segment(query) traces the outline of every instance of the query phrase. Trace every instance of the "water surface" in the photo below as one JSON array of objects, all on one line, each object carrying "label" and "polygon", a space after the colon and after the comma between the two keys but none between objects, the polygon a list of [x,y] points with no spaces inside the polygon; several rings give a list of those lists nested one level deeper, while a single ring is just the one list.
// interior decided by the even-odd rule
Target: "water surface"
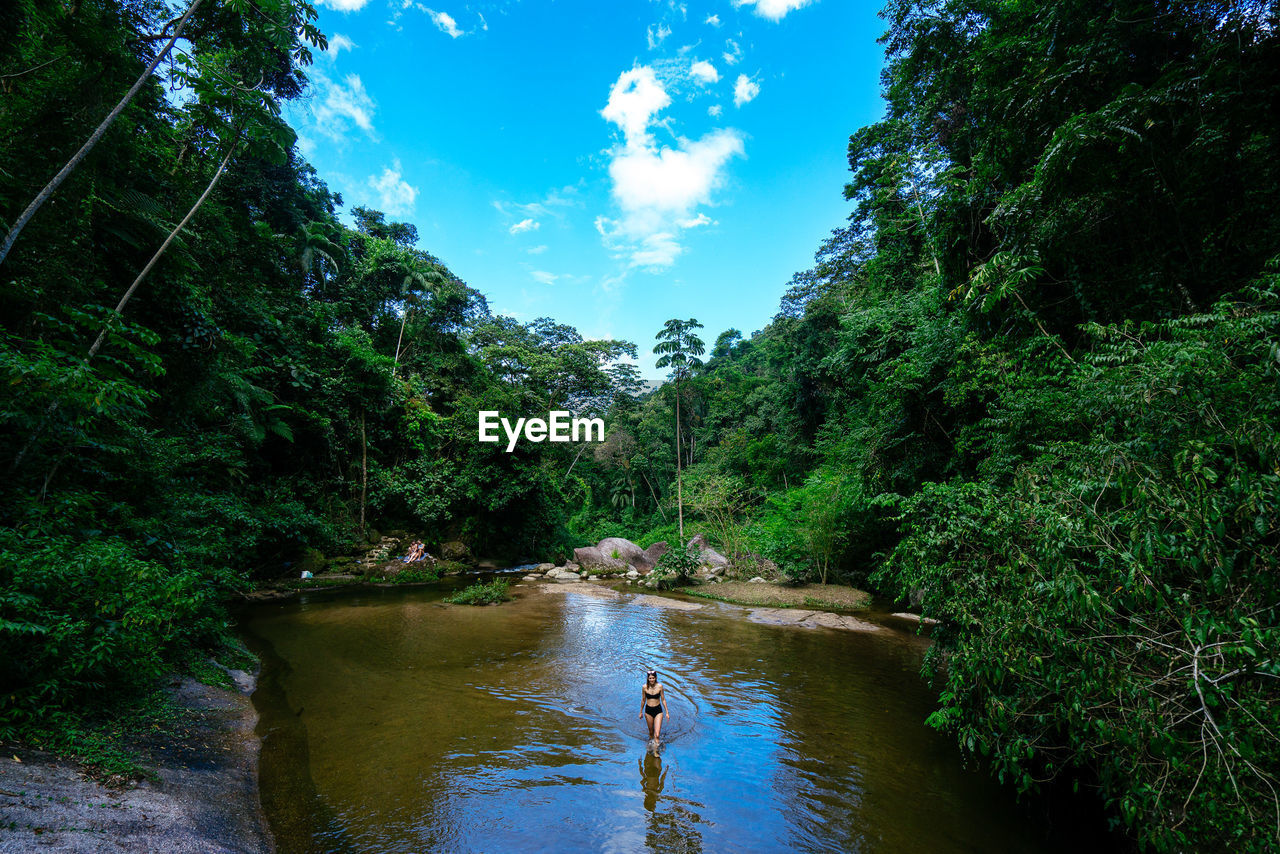
[{"label": "water surface", "polygon": [[[261,796],[281,852],[568,851],[661,851],[1006,852],[1079,850],[1082,844],[979,772],[965,769],[954,743],[923,725],[935,699],[918,675],[926,641],[902,631],[873,634],[760,625],[742,618],[745,610],[712,602],[693,612],[639,605],[629,594],[613,599],[522,585],[515,602],[484,608],[443,605],[444,590],[415,589],[303,594],[295,600],[257,605],[242,615],[242,629],[265,663],[255,702],[262,716]],[[648,752],[646,726],[639,717],[643,671],[659,668],[671,711],[659,755]]]}]

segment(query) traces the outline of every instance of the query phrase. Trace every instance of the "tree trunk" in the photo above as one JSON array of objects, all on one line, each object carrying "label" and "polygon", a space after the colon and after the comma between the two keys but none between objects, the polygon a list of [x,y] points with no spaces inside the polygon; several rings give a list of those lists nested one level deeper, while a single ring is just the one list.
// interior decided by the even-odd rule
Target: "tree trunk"
[{"label": "tree trunk", "polygon": [[680,448],[681,442],[680,417],[680,388],[677,382],[676,399],[676,459],[677,463],[678,527],[680,543],[683,549],[684,543],[683,526],[681,452]]},{"label": "tree trunk", "polygon": [[391,378],[394,379],[404,331],[408,315],[411,309],[407,307],[405,313],[402,318],[402,322],[397,343],[391,371]]},{"label": "tree trunk", "polygon": [[360,527],[361,537],[365,536],[366,526],[367,474],[367,438],[364,412],[362,410],[361,415],[362,463],[362,472],[360,506]]},{"label": "tree trunk", "polygon": [[[144,279],[177,235],[187,224],[210,194],[220,179],[239,141],[234,139],[231,146],[206,189],[180,223],[174,228],[160,247],[128,288],[117,305],[112,318],[108,320],[89,349],[77,371],[83,371],[104,343],[112,320],[121,316],[125,307]],[[48,406],[44,419],[14,459],[10,470],[15,471],[20,468],[27,454],[42,434],[50,421],[59,409],[59,404],[56,400]]]},{"label": "tree trunk", "polygon": [[[238,138],[233,140],[227,152],[207,187],[183,219],[171,232],[130,286],[121,299],[114,311],[114,318],[120,317],[125,307],[137,289],[179,233],[186,225],[210,195],[223,174],[238,144]],[[85,359],[86,363],[94,357],[104,342],[111,320],[103,328],[91,347]]]},{"label": "tree trunk", "polygon": [[649,480],[643,470],[640,470],[640,474],[644,479],[649,489],[657,507],[659,510],[665,523],[668,519],[665,515],[665,511],[662,507],[659,499]]},{"label": "tree trunk", "polygon": [[180,35],[184,25],[203,0],[193,0],[178,22],[170,39],[143,72],[126,94],[76,153],[32,201],[11,227],[0,248],[0,265],[4,262],[18,236],[27,223],[92,149],[119,115],[148,80],[156,67],[170,51]]}]

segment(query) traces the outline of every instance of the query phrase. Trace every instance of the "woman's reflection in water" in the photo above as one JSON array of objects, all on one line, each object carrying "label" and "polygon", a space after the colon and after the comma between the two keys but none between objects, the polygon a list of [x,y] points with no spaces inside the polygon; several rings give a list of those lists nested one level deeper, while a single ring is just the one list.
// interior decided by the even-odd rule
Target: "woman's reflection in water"
[{"label": "woman's reflection in water", "polygon": [[653,811],[656,807],[658,799],[665,785],[666,771],[663,767],[660,755],[655,752],[647,751],[644,757],[638,761],[641,774],[642,788],[645,794],[644,805],[646,810]]}]

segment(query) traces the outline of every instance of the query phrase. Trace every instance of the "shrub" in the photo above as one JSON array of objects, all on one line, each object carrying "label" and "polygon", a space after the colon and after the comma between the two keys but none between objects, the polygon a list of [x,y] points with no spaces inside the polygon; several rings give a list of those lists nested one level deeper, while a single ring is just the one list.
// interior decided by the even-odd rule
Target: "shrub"
[{"label": "shrub", "polygon": [[445,598],[443,601],[454,604],[477,605],[497,604],[506,601],[510,583],[508,579],[495,579],[487,584],[478,582]]},{"label": "shrub", "polygon": [[11,726],[31,721],[52,709],[73,707],[89,697],[109,691],[142,687],[193,646],[216,646],[226,634],[228,623],[218,600],[227,591],[216,580],[142,558],[125,541],[114,538],[79,542],[67,537],[25,537],[16,531],[0,529],[0,682],[10,687],[0,698],[0,739]]},{"label": "shrub", "polygon": [[932,725],[953,732],[967,749],[989,755],[996,773],[1024,789],[1074,766],[1088,768],[1117,817],[1143,844],[1157,851],[1272,850],[1280,801],[1275,733],[1280,732],[1280,585],[1274,566],[1280,539],[1280,411],[1275,358],[1280,312],[1220,306],[1216,314],[1133,328],[1085,328],[1096,340],[1094,356],[1066,367],[1050,382],[1037,375],[1003,391],[985,426],[991,450],[978,482],[931,484],[904,502],[905,536],[880,576],[903,592],[921,590],[924,614],[943,620],[929,659],[945,686]]},{"label": "shrub", "polygon": [[659,589],[669,589],[687,583],[700,565],[700,555],[693,549],[673,548],[664,553],[648,576],[649,580],[654,581]]}]

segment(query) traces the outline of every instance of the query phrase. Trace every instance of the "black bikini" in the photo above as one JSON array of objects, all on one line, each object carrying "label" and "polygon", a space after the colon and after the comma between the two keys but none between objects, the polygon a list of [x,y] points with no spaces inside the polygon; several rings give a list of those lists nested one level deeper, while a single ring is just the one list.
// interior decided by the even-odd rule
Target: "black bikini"
[{"label": "black bikini", "polygon": [[650,694],[645,690],[641,689],[646,700],[645,709],[645,713],[656,718],[657,714],[662,714],[662,709],[660,699],[657,705],[652,706],[648,705],[648,700],[655,700],[661,697],[662,692],[660,690],[654,694]]}]

